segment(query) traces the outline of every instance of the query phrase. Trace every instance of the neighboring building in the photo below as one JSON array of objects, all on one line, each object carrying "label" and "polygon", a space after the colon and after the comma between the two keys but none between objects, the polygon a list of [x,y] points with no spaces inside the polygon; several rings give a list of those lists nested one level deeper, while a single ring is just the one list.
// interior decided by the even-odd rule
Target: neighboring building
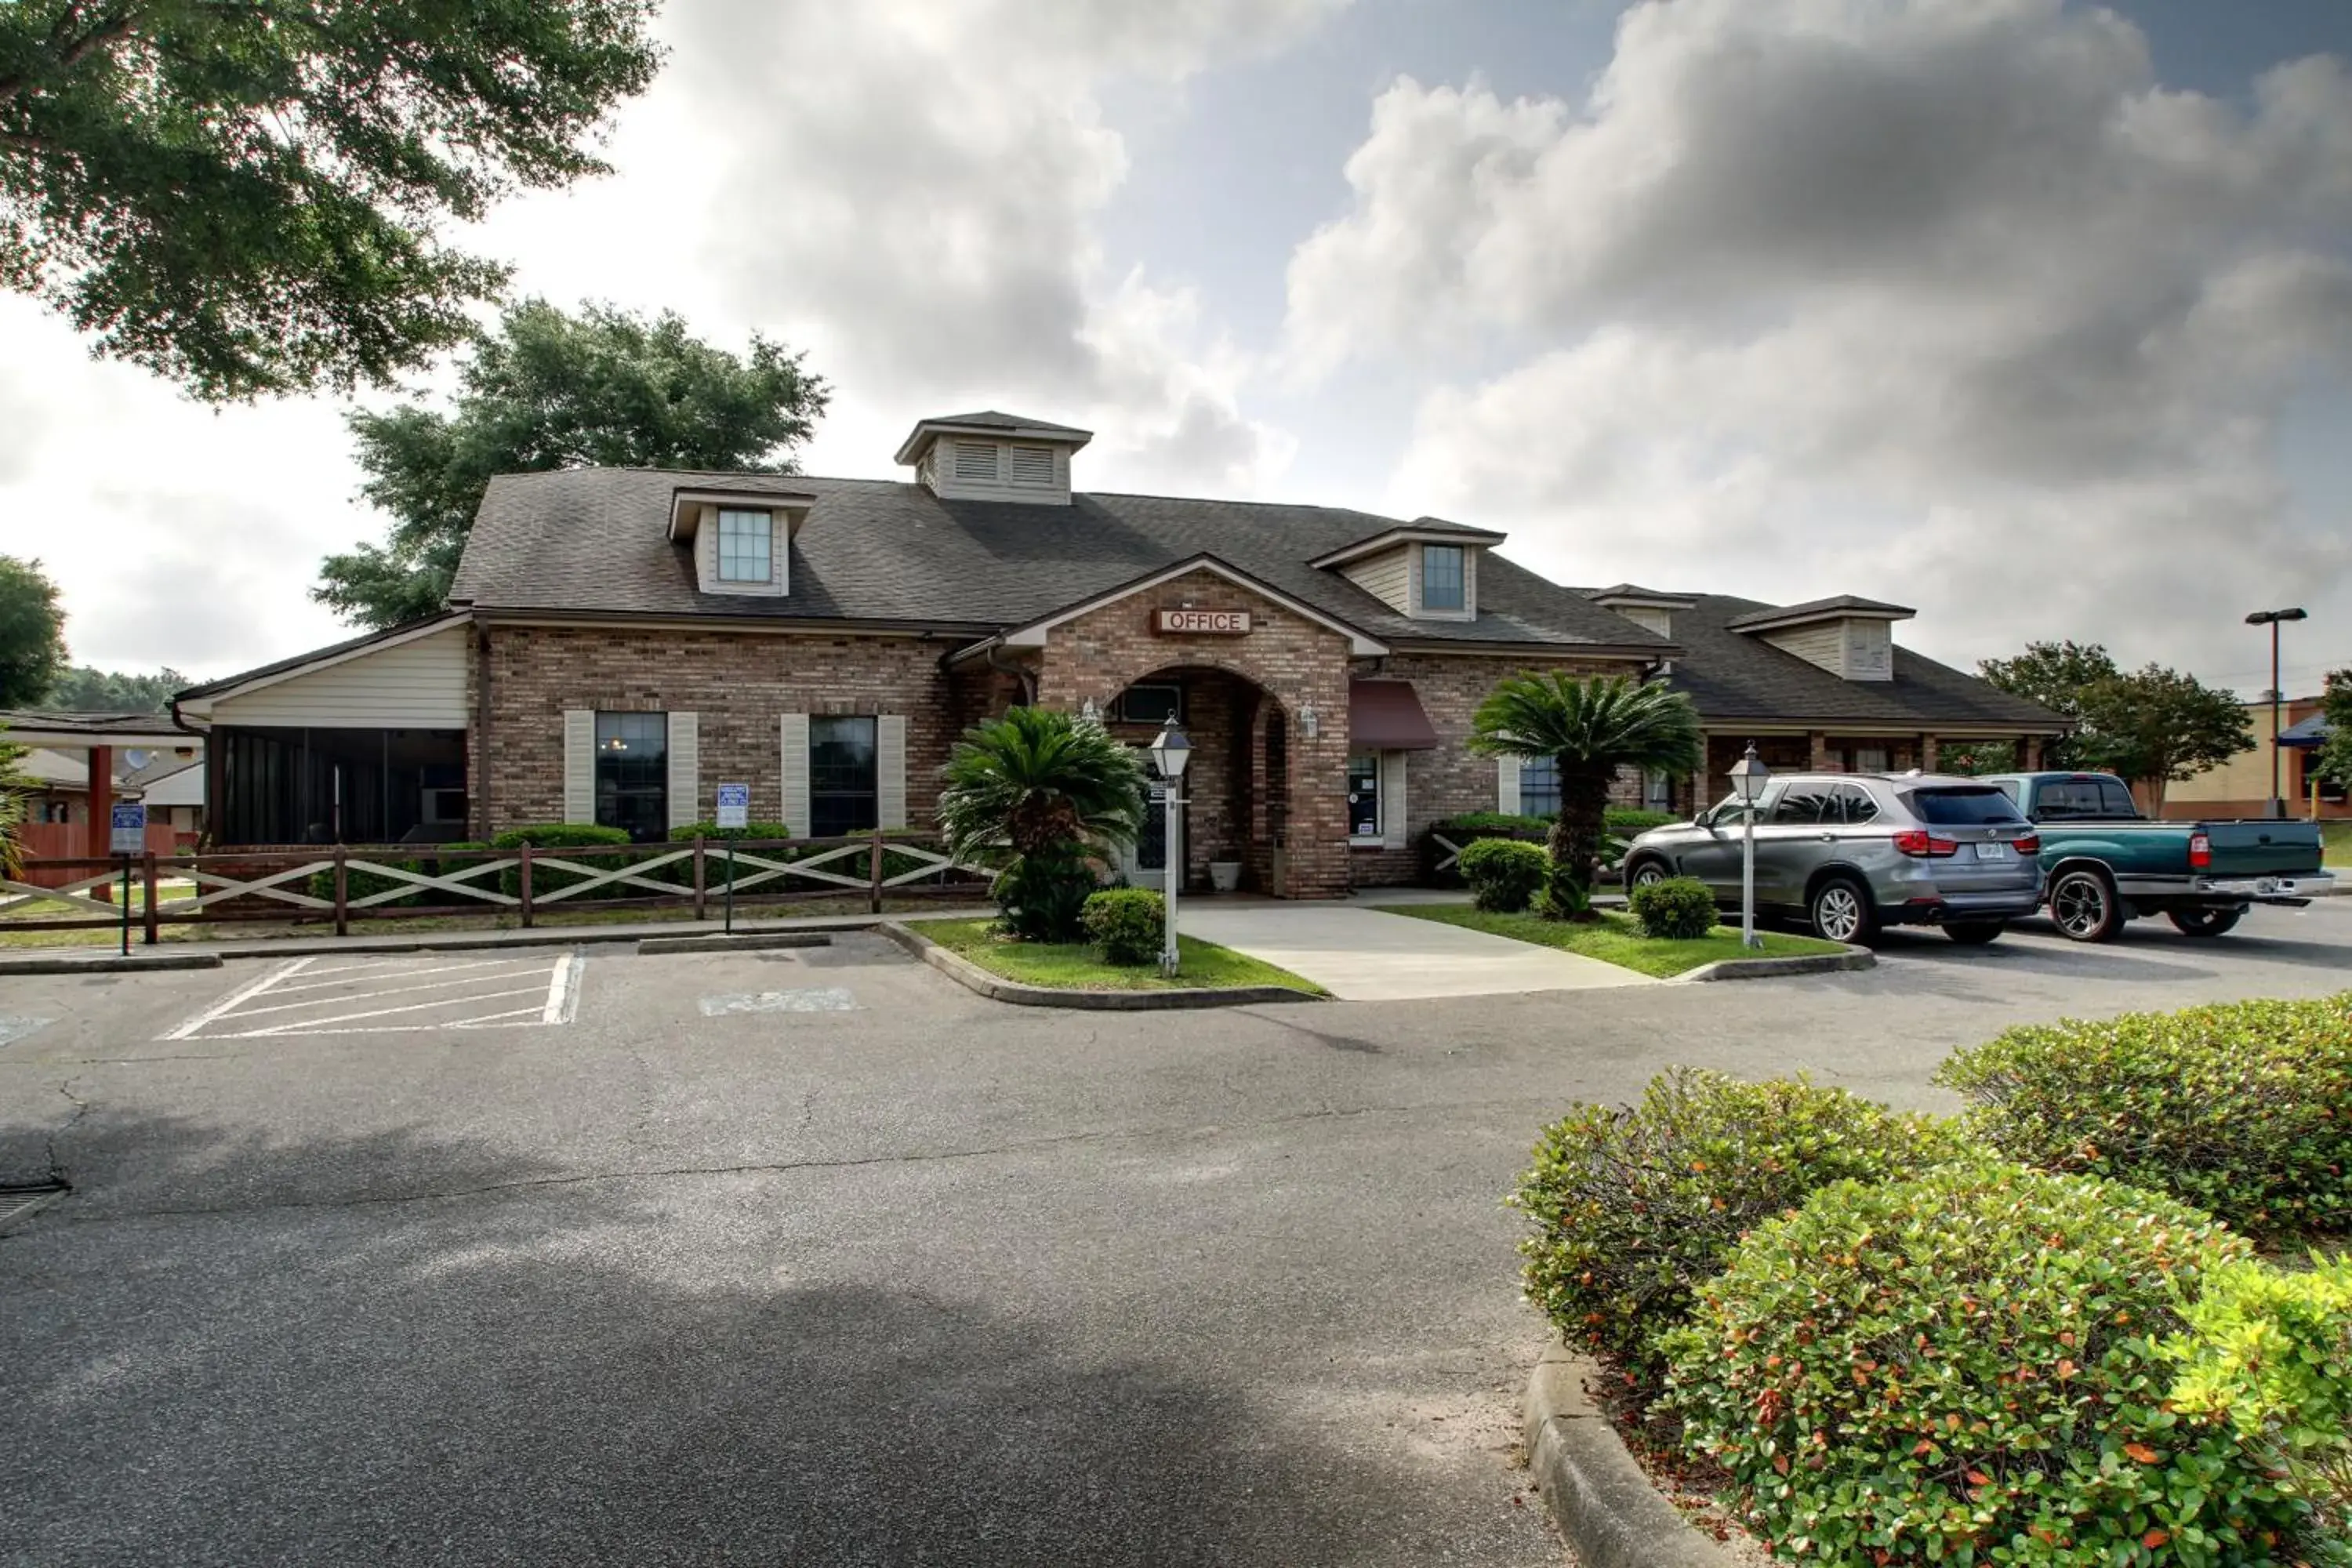
[{"label": "neighboring building", "polygon": [[[176,846],[174,832],[193,835],[201,829],[205,796],[200,784],[203,744],[167,715],[0,710],[0,742],[28,748],[18,765],[38,786],[30,795],[26,841],[39,857],[76,858],[105,851],[106,827],[115,798],[144,799],[150,806],[151,847],[166,853]],[[169,784],[159,796],[149,792],[158,783]],[[173,778],[185,771],[197,778]]]},{"label": "neighboring building", "polygon": [[[2174,819],[2253,817],[2267,816],[2273,784],[2272,708],[2267,699],[2246,703],[2248,725],[2258,744],[2212,770],[2168,785],[2160,815]],[[2279,789],[2292,816],[2313,816],[2316,775],[2313,766],[2317,748],[2328,731],[2321,696],[2291,699],[2281,706]],[[2329,818],[2352,817],[2352,806],[2340,787],[2321,787],[2317,792],[2317,816]]]},{"label": "neighboring building", "polygon": [[[1473,709],[1505,675],[1553,668],[1667,679],[1695,696],[1710,732],[1707,778],[1625,782],[1623,795],[1684,805],[1710,794],[1751,737],[1775,767],[1932,767],[1941,741],[2021,740],[2030,756],[2063,720],[1894,644],[1904,607],[1844,596],[1785,608],[1717,595],[1561,588],[1497,555],[1504,534],[1429,517],[1405,522],[1343,509],[1077,492],[1070,481],[1087,431],[989,412],[922,421],[898,451],[912,482],[607,468],[502,476],[488,487],[444,616],[189,689],[174,704],[184,722],[208,731],[214,832],[222,844],[447,839],[548,820],[609,823],[649,839],[708,816],[718,782],[749,784],[754,817],[823,836],[929,824],[940,767],[963,729],[1019,701],[1092,713],[1139,747],[1176,714],[1197,748],[1185,781],[1188,879],[1216,859],[1243,862],[1249,886],[1301,897],[1412,879],[1416,836],[1430,821],[1471,810],[1549,810],[1558,798],[1549,770],[1473,756],[1464,746]],[[1124,869],[1139,882],[1158,879],[1159,837],[1149,833]]]}]

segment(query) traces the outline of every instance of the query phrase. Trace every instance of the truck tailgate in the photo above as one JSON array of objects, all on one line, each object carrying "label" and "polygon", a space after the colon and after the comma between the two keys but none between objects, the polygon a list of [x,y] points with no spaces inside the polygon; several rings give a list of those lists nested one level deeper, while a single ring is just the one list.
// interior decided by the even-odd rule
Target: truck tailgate
[{"label": "truck tailgate", "polygon": [[2211,848],[2210,876],[2235,877],[2313,873],[2322,868],[2322,848],[2318,827],[2315,824],[2257,819],[2197,824],[2196,830],[2207,834]]}]

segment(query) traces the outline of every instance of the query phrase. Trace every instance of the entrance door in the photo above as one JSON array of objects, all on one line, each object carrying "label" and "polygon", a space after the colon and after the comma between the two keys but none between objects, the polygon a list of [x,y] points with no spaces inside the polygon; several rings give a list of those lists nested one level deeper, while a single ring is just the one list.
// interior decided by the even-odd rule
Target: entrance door
[{"label": "entrance door", "polygon": [[1135,842],[1119,851],[1118,868],[1130,886],[1162,891],[1166,889],[1166,784],[1142,746],[1133,749],[1146,753],[1139,758],[1150,783],[1144,825]]}]

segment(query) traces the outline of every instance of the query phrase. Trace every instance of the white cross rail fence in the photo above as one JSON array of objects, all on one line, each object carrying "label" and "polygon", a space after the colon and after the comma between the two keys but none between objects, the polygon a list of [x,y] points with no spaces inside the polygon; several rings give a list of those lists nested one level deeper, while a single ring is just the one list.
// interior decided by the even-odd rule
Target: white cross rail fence
[{"label": "white cross rail fence", "polygon": [[[498,849],[405,846],[238,848],[207,853],[131,857],[127,886],[121,858],[27,858],[25,881],[0,877],[0,931],[27,932],[117,928],[124,917],[118,897],[132,897],[132,918],[152,945],[164,926],[236,922],[331,923],[341,936],[356,921],[493,913],[531,927],[541,910],[656,910],[689,906],[698,921],[731,881],[739,905],[749,892],[766,904],[864,894],[870,912],[880,913],[884,897],[972,896],[985,889],[989,868],[951,857],[939,839],[877,833],[847,837],[741,840],[701,838],[662,845],[531,847]],[[35,868],[47,874],[89,873],[55,887],[32,881]]]}]

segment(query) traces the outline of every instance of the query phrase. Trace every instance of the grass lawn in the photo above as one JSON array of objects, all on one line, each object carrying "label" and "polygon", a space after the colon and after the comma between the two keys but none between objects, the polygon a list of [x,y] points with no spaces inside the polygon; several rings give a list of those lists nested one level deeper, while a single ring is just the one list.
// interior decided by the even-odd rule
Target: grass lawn
[{"label": "grass lawn", "polygon": [[989,920],[934,920],[909,922],[909,928],[961,956],[1008,980],[1042,987],[1086,990],[1146,990],[1276,986],[1312,994],[1324,994],[1321,988],[1297,975],[1217,944],[1180,936],[1181,973],[1173,982],[1161,976],[1156,965],[1118,966],[1108,963],[1091,944],[1055,944],[1024,942],[999,937]]},{"label": "grass lawn", "polygon": [[2352,868],[2352,820],[2324,821],[2321,825],[2323,837],[2325,864],[2333,868]]},{"label": "grass lawn", "polygon": [[1747,956],[1780,957],[1834,953],[1843,951],[1838,945],[1810,937],[1759,931],[1763,946],[1759,953],[1744,952],[1737,929],[1718,925],[1707,937],[1685,942],[1644,938],[1632,915],[1601,910],[1597,922],[1582,923],[1547,921],[1529,914],[1508,915],[1484,912],[1464,903],[1374,906],[1381,912],[1438,921],[1526,942],[1559,949],[1658,977],[1670,977],[1707,963]]}]

